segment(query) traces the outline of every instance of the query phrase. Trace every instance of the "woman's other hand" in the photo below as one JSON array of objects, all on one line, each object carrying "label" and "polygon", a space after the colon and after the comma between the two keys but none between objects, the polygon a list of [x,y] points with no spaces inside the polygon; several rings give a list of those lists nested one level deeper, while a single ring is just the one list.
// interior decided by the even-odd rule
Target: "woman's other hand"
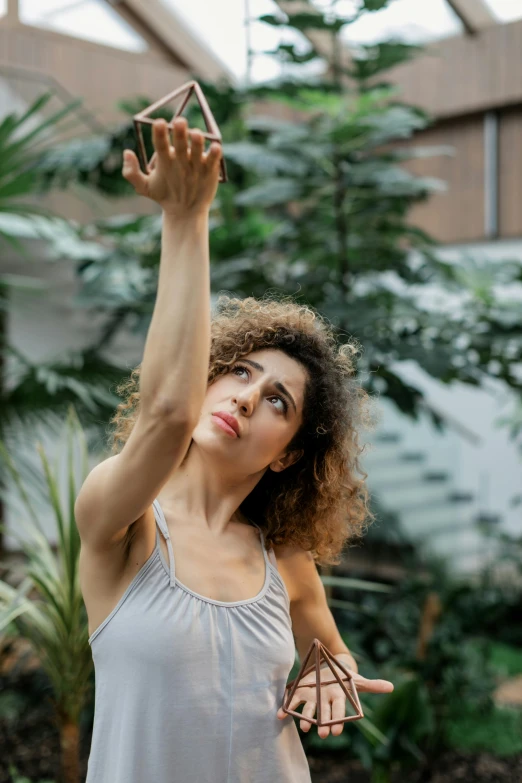
[{"label": "woman's other hand", "polygon": [[163,211],[176,217],[184,217],[203,212],[208,211],[217,191],[222,150],[220,143],[213,141],[208,152],[204,152],[205,138],[199,129],[189,130],[185,117],[177,117],[173,124],[173,147],[170,138],[167,122],[161,119],[153,121],[152,136],[155,152],[152,158],[148,174],[142,173],[136,153],[125,149],[122,175],[134,188],[137,194],[145,196],[155,201],[162,207]]},{"label": "woman's other hand", "polygon": [[[321,707],[321,715],[323,720],[339,720],[346,716],[346,696],[340,685],[336,682],[320,687]],[[297,706],[304,704],[301,714],[309,718],[314,718],[317,706],[316,700],[317,696],[316,674],[314,669],[301,679],[289,705],[289,709],[295,711]],[[385,694],[394,691],[394,686],[390,681],[378,679],[368,679],[359,674],[357,670],[352,670],[346,666],[353,679],[358,692],[379,693]],[[320,726],[317,730],[321,739],[325,738],[331,733],[336,737],[342,732],[345,724],[341,723],[328,726]],[[320,669],[320,681],[331,680],[332,672],[326,667]],[[313,725],[305,720],[300,720],[301,731],[308,732]],[[281,705],[277,712],[277,719],[283,719],[290,716],[284,712]],[[346,677],[337,665],[336,670],[340,677]],[[286,688],[284,702],[288,695]]]}]

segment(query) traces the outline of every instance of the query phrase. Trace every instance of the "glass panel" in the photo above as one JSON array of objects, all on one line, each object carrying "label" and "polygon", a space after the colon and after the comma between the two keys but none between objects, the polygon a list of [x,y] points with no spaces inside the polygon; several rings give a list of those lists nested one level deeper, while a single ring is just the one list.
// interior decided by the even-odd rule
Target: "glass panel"
[{"label": "glass panel", "polygon": [[[190,30],[192,36],[196,38],[227,66],[231,71],[239,77],[243,75],[246,69],[245,0],[215,0],[211,3],[206,0],[161,0],[162,4],[172,12],[174,18],[179,17]],[[271,14],[272,9],[262,11]],[[263,5],[274,5],[266,1]]]},{"label": "glass panel", "polygon": [[[245,78],[247,70],[247,40],[245,20],[247,6],[251,20],[263,15],[272,15],[281,13],[274,0],[230,0],[210,3],[206,0],[160,0],[175,15],[180,16],[190,29],[192,34],[199,39],[241,80]],[[253,82],[265,81],[280,76],[282,72],[290,74],[292,69],[290,64],[283,66],[272,57],[260,53],[265,51],[276,49],[279,43],[292,43],[304,51],[309,50],[309,45],[300,33],[275,27],[253,21],[250,27],[250,45],[255,54],[252,60],[250,77]],[[308,67],[308,73],[319,68],[315,62]]]},{"label": "glass panel", "polygon": [[[175,14],[179,15],[197,37],[241,79],[245,76],[247,67],[246,60],[247,41],[245,27],[245,7],[248,6],[251,19],[264,14],[279,14],[280,10],[274,0],[228,0],[224,2],[210,3],[206,0],[160,0]],[[360,20],[344,28],[343,38],[348,44],[371,43],[395,37],[405,41],[420,43],[460,34],[463,30],[462,23],[445,0],[394,0],[387,8],[379,12],[365,14]],[[273,49],[281,42],[294,44],[306,50],[308,45],[298,33],[253,22],[251,26],[251,48],[256,52]],[[251,77],[254,82],[272,78],[281,74],[282,70],[291,74],[291,66],[282,66],[267,56],[257,54],[253,59]],[[336,6],[340,14],[351,16],[359,5],[359,0],[339,0]],[[313,0],[314,5],[321,10],[329,10],[332,0]],[[319,63],[309,65],[310,73],[318,70]]]},{"label": "glass panel", "polygon": [[148,47],[147,42],[106,3],[99,0],[20,0],[20,18],[23,23],[52,29],[65,34],[131,51],[145,51]]},{"label": "glass panel", "polygon": [[[371,13],[366,13],[357,21],[345,27],[341,36],[346,42],[354,44],[372,44],[392,38],[411,43],[422,43],[460,34],[463,30],[463,25],[446,0],[395,0],[382,10]],[[339,13],[347,17],[352,16],[360,4],[357,0],[340,0],[336,6]],[[313,0],[314,4],[325,11],[330,7],[330,0]]]},{"label": "glass panel", "polygon": [[6,15],[7,11],[7,0],[0,0],[0,17]]},{"label": "glass panel", "polygon": [[500,22],[510,22],[522,18],[522,5],[521,0],[486,0],[487,5],[490,7]]}]

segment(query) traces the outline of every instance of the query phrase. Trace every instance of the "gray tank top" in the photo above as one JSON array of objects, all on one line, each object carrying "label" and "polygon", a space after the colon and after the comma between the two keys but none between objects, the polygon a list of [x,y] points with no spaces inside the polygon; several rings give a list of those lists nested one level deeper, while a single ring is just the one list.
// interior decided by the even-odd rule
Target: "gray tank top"
[{"label": "gray tank top", "polygon": [[[203,597],[176,580],[173,548],[163,512],[157,499],[153,503],[156,524],[156,547],[113,610],[89,638],[95,669],[95,702],[94,723],[86,783],[297,783],[311,783],[310,770],[293,716],[278,720],[276,713],[282,702],[285,686],[295,658],[288,594],[278,570],[272,548],[267,556],[263,534],[259,527],[265,563],[265,583],[256,597],[230,603]],[[160,544],[159,531],[166,541],[170,562],[166,563]]]}]

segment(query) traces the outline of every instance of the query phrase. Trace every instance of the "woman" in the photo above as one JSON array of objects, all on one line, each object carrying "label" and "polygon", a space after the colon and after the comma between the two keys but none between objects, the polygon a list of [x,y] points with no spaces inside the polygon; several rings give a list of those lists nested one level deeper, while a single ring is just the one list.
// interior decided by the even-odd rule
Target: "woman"
[{"label": "woman", "polygon": [[[141,173],[134,153],[125,151],[123,175],[140,194],[159,203],[163,211],[162,246],[157,297],[141,364],[119,390],[125,397],[113,419],[113,455],[91,470],[76,500],[75,515],[81,538],[80,579],[88,616],[96,679],[95,715],[87,783],[307,783],[310,771],[294,720],[280,709],[296,646],[302,659],[315,636],[352,671],[359,691],[390,692],[392,683],[362,678],[332,619],[314,560],[335,564],[345,541],[360,530],[369,516],[365,483],[355,477],[359,452],[356,424],[362,421],[367,396],[353,379],[354,342],[337,348],[329,326],[310,308],[287,301],[220,298],[216,316],[210,322],[208,216],[218,183],[221,146],[215,142],[205,154],[203,135],[180,118],[174,122],[172,146],[165,121],[155,121],[152,131],[157,160],[150,174]],[[337,682],[322,689],[322,720],[345,717],[346,698]],[[303,716],[315,717],[313,672],[295,693],[290,709],[304,703]],[[301,730],[309,731],[313,724],[300,720]],[[344,724],[332,726],[332,734],[340,734]],[[330,727],[320,727],[319,736],[328,736]]]}]

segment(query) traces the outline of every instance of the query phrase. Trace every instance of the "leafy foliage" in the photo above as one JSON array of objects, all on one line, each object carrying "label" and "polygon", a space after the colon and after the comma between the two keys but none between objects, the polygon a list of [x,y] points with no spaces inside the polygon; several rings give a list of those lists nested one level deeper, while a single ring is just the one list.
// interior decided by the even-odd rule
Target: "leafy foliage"
[{"label": "leafy foliage", "polygon": [[0,408],[0,433],[9,451],[14,452],[32,433],[35,426],[45,424],[50,431],[59,432],[65,414],[71,403],[77,407],[80,421],[89,431],[89,447],[97,449],[104,446],[103,440],[106,424],[119,400],[113,390],[127,373],[127,368],[108,362],[93,346],[78,350],[44,362],[37,363],[28,359],[12,346],[8,345],[4,349],[6,355],[10,357],[10,385],[5,387]]},{"label": "leafy foliage", "polygon": [[[301,297],[328,316],[340,335],[355,334],[365,348],[360,368],[367,390],[391,398],[401,411],[417,418],[423,394],[403,379],[396,368],[401,361],[413,361],[444,384],[456,381],[479,386],[491,375],[520,390],[521,380],[515,369],[522,350],[517,336],[520,308],[514,297],[499,299],[494,290],[522,281],[520,264],[478,264],[470,260],[457,265],[439,260],[435,241],[407,220],[411,207],[443,188],[445,183],[412,175],[406,166],[408,159],[435,154],[452,154],[451,149],[414,146],[415,134],[431,123],[424,111],[400,102],[391,86],[374,82],[388,68],[414,56],[419,47],[387,42],[363,49],[352,58],[352,89],[339,82],[338,72],[308,82],[282,81],[242,90],[207,84],[202,84],[222,128],[230,183],[219,188],[211,223],[212,289],[257,296],[273,288]],[[98,222],[90,231],[93,239],[111,250],[91,259],[89,248],[79,272],[84,282],[82,305],[90,300],[108,316],[107,340],[121,328],[146,334],[154,295],[154,278],[159,262],[160,227],[157,221],[128,217],[117,226],[113,221]],[[121,147],[135,144],[130,123],[107,138],[105,147],[98,140],[49,153],[45,165],[50,181],[57,185],[61,173],[92,184],[106,194],[122,193],[129,187],[120,176]],[[277,22],[301,30],[309,24],[320,30],[334,18],[314,12],[277,17]],[[148,100],[127,102],[126,109],[132,114]],[[277,105],[292,113],[292,120],[278,114]],[[443,427],[441,416],[432,410],[433,424]],[[370,5],[362,4],[357,13],[367,12]]]},{"label": "leafy foliage", "polygon": [[26,557],[25,576],[16,588],[6,581],[0,581],[0,633],[9,634],[13,629],[29,641],[51,683],[52,689],[51,699],[62,735],[62,748],[65,771],[74,767],[78,757],[78,746],[71,745],[70,726],[75,727],[77,736],[81,713],[92,691],[92,657],[88,641],[88,625],[79,579],[80,539],[74,515],[74,504],[80,488],[89,471],[87,446],[73,408],[71,408],[64,428],[67,447],[65,463],[65,483],[61,486],[59,464],[53,466],[42,444],[36,445],[47,492],[47,504],[55,519],[57,535],[57,550],[55,554],[40,522],[42,503],[34,506],[15,459],[10,454],[4,442],[0,441],[0,456],[2,464],[8,472],[24,509],[24,515],[19,515],[19,527],[14,533]]},{"label": "leafy foliage", "polygon": [[[38,97],[22,114],[12,113],[5,116],[0,123],[0,216],[23,216],[28,218],[37,215],[51,220],[52,214],[44,208],[28,201],[28,198],[39,191],[39,181],[37,176],[38,162],[43,149],[52,142],[53,137],[52,133],[60,126],[61,121],[73,111],[79,102],[74,102],[47,117],[42,117],[42,112],[52,98],[51,92]],[[2,220],[0,224],[0,237],[12,244],[20,251],[23,247],[17,240],[13,232],[9,230],[9,221]]]},{"label": "leafy foliage", "polygon": [[[405,164],[412,158],[453,151],[414,147],[415,134],[428,126],[431,120],[421,109],[404,104],[385,80],[386,70],[414,56],[418,48],[387,42],[359,49],[348,68],[336,60],[324,78],[283,79],[247,89],[202,84],[223,134],[230,183],[220,187],[211,216],[211,283],[213,292],[225,289],[239,295],[260,296],[273,287],[301,298],[320,310],[338,327],[339,337],[355,335],[366,348],[360,369],[367,390],[389,397],[403,413],[418,416],[423,393],[403,380],[396,364],[410,359],[443,383],[458,381],[478,386],[493,375],[516,390],[522,385],[516,368],[522,357],[519,337],[520,305],[511,294],[498,297],[498,290],[522,282],[521,265],[465,262],[457,266],[439,259],[435,242],[409,220],[410,209],[444,187],[444,183],[413,176]],[[442,727],[464,701],[483,711],[490,709],[492,669],[479,633],[490,634],[501,627],[505,642],[519,643],[520,596],[441,582],[445,572],[437,566],[430,575],[440,587],[444,615],[422,660],[415,654],[423,602],[430,587],[416,573],[385,597],[371,590],[355,595],[348,582],[340,599],[348,642],[364,656],[367,676],[384,676],[396,683],[396,691],[374,705],[368,698],[369,722],[359,722],[360,731],[327,740],[352,750],[385,781],[392,759],[420,759],[444,741]],[[75,259],[81,286],[78,304],[105,316],[105,323],[94,345],[62,366],[27,367],[8,402],[12,412],[52,407],[52,396],[62,404],[74,398],[86,415],[106,421],[112,399],[107,390],[119,371],[98,360],[121,329],[146,337],[155,299],[160,252],[161,222],[157,216],[126,215],[79,228],[76,236],[55,246],[56,257]],[[39,173],[49,188],[79,182],[108,195],[120,196],[132,192],[120,174],[122,148],[135,146],[131,121],[106,135],[48,150],[39,160]],[[285,17],[264,17],[265,24],[338,33],[350,19],[300,11]],[[304,54],[285,44],[275,53],[303,66],[319,55],[311,45]],[[385,7],[387,0],[368,0],[359,4],[358,15]],[[129,115],[153,101],[143,97],[126,101]],[[520,542],[506,542],[506,551],[518,552]],[[433,411],[433,423],[441,427],[441,418]],[[107,391],[98,395],[96,384]]]},{"label": "leafy foliage", "polygon": [[[16,768],[12,765],[10,765],[9,770],[9,774],[11,775],[13,783],[32,783],[28,778],[19,775]],[[45,779],[47,780],[41,780],[37,783],[55,783],[54,781]]]},{"label": "leafy foliage", "polygon": [[446,735],[448,743],[453,747],[470,751],[487,750],[498,755],[511,755],[522,752],[522,716],[519,709],[497,708],[491,711],[479,712],[466,706],[460,712],[448,720],[446,727]]},{"label": "leafy foliage", "polygon": [[[70,402],[76,404],[82,421],[87,426],[100,427],[100,416],[106,421],[118,400],[109,387],[123,379],[126,369],[106,361],[90,347],[49,361],[37,363],[26,358],[8,341],[2,348],[8,361],[4,370],[5,380],[0,408],[0,435],[12,450],[22,435],[22,429],[44,421],[53,429],[56,425],[56,417],[62,418]],[[71,250],[76,235],[74,227],[34,201],[49,185],[45,175],[44,160],[53,166],[55,138],[80,102],[76,100],[58,111],[47,113],[53,94],[45,93],[35,100],[24,113],[9,113],[0,123],[0,237],[26,256],[27,250],[19,239],[21,221],[29,237],[42,239],[59,248],[67,246]],[[70,176],[61,179],[61,171],[70,171],[76,160],[75,155],[82,157],[87,168],[92,165],[91,144],[95,147],[97,157],[105,159],[109,145],[107,139],[97,139],[94,143],[88,140],[60,144],[62,169],[56,164],[53,176],[63,184],[74,179]],[[17,287],[11,276],[6,276],[0,285],[0,310],[8,310],[9,287]],[[63,251],[56,250],[55,258]]]},{"label": "leafy foliage", "polygon": [[[389,146],[397,139],[408,139],[427,122],[421,111],[390,103],[392,92],[382,89],[344,97],[305,88],[288,100],[304,117],[297,123],[257,114],[244,119],[245,133],[240,140],[226,142],[224,149],[230,169],[231,184],[221,188],[211,224],[212,290],[225,288],[241,295],[260,295],[274,287],[302,297],[326,314],[341,333],[355,334],[365,346],[362,371],[368,378],[368,388],[393,399],[402,412],[417,415],[421,392],[402,380],[392,365],[401,360],[415,360],[426,372],[446,383],[456,380],[478,386],[495,369],[495,375],[516,389],[521,387],[514,368],[520,352],[516,339],[519,304],[498,301],[493,294],[492,279],[508,283],[520,280],[521,268],[512,263],[479,266],[470,262],[459,267],[437,259],[435,244],[424,233],[406,222],[410,205],[425,200],[441,183],[411,176],[402,166],[409,152]],[[155,277],[147,275],[143,268],[158,270],[160,229],[158,220],[127,217],[118,222],[107,220],[82,233],[84,239],[99,241],[105,251],[91,259],[89,246],[79,271],[85,283],[81,301],[103,307],[113,327],[128,328],[129,322],[145,336],[153,302]],[[95,172],[104,166],[98,161]]]}]

